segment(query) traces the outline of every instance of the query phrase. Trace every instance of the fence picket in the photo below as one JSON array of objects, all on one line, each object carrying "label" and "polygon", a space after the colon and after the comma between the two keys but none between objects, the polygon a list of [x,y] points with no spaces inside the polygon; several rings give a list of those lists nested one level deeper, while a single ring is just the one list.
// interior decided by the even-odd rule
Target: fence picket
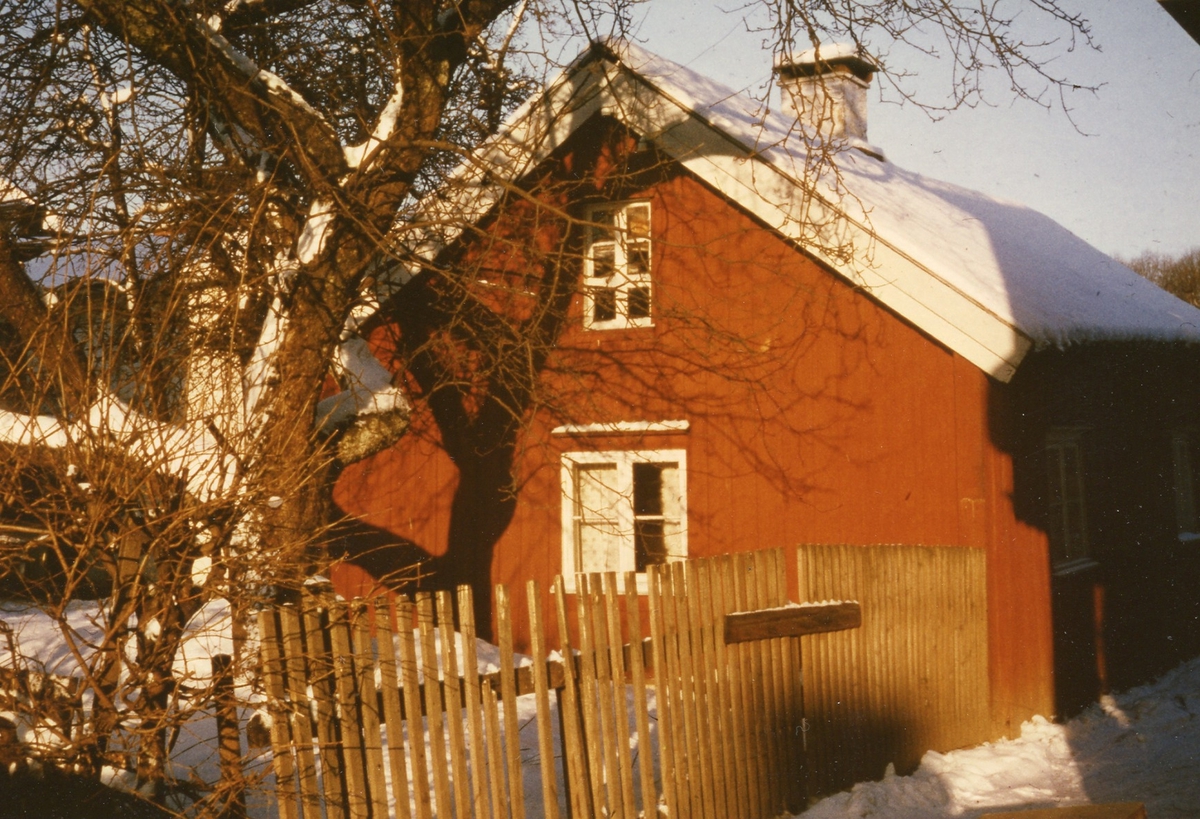
[{"label": "fence picket", "polygon": [[299,780],[300,812],[305,819],[319,819],[321,814],[317,782],[317,774],[313,748],[313,738],[303,650],[302,646],[300,616],[293,605],[282,606],[279,612],[280,630],[284,650],[287,681],[287,691],[291,704],[289,711],[292,743],[295,753],[295,763]]},{"label": "fence picket", "polygon": [[359,727],[362,731],[364,760],[372,817],[387,816],[388,804],[384,767],[385,763],[382,745],[380,703],[375,682],[375,655],[372,644],[370,615],[368,605],[362,601],[355,601],[349,611],[352,638],[354,643],[354,660],[357,680],[360,715]]},{"label": "fence picket", "polygon": [[335,676],[335,696],[340,715],[341,740],[346,786],[346,802],[350,819],[367,819],[370,813],[362,738],[359,728],[358,688],[355,682],[353,656],[345,607],[341,603],[329,607],[329,629]]},{"label": "fence picket", "polygon": [[611,804],[606,798],[604,774],[605,750],[602,741],[602,727],[600,716],[595,646],[590,622],[589,579],[587,575],[579,575],[577,579],[576,614],[580,645],[580,670],[581,708],[588,753],[588,773],[594,813],[597,817],[608,816]]},{"label": "fence picket", "polygon": [[434,782],[434,806],[439,819],[448,819],[452,814],[452,800],[447,761],[442,695],[439,679],[441,675],[436,640],[436,626],[433,597],[424,592],[417,595],[417,614],[419,637],[421,646],[425,701],[425,709],[430,759]]},{"label": "fence picket", "polygon": [[655,811],[657,804],[656,792],[654,787],[652,747],[649,728],[649,714],[644,667],[643,642],[640,620],[640,608],[636,585],[636,573],[629,572],[624,575],[625,591],[626,623],[631,650],[628,670],[633,691],[635,727],[637,734],[637,749],[642,809],[643,815],[649,817]]},{"label": "fence picket", "polygon": [[[287,607],[260,615],[264,680],[275,721],[272,726],[282,819],[434,819],[525,819],[517,695],[534,695],[544,816],[560,819],[550,689],[557,692],[565,798],[571,819],[650,818],[661,812],[683,819],[768,819],[785,807],[795,809],[803,793],[795,783],[805,761],[794,730],[803,714],[797,639],[766,636],[750,643],[744,630],[726,646],[725,618],[732,612],[778,607],[787,599],[782,551],[652,566],[647,574],[648,605],[641,605],[635,573],[579,575],[572,622],[560,577],[551,591],[563,660],[547,659],[541,592],[532,581],[526,588],[534,666],[514,668],[512,609],[506,589],[498,587],[494,597],[501,670],[480,674],[470,589],[395,599],[395,628],[384,601],[349,606],[306,595],[302,611]],[[653,666],[661,788],[656,780],[649,707],[647,655]],[[579,652],[572,650],[572,624],[579,636]],[[648,624],[649,650],[641,637]]]},{"label": "fence picket", "polygon": [[724,612],[721,607],[720,580],[720,561],[708,561],[699,569],[701,613],[705,626],[703,635],[710,689],[710,702],[712,706],[710,717],[710,729],[714,738],[714,768],[719,770],[725,816],[734,817],[737,811],[737,773],[734,767],[728,677],[725,659],[723,626]]},{"label": "fence picket", "polygon": [[677,715],[674,711],[670,688],[668,684],[669,675],[665,629],[661,566],[648,566],[647,577],[652,656],[658,718],[659,760],[664,801],[669,816],[683,816],[677,785],[679,771],[683,766],[676,763],[675,743]]},{"label": "fence picket", "polygon": [[673,563],[668,566],[664,578],[669,581],[666,597],[667,633],[673,637],[668,641],[670,660],[675,660],[671,674],[673,706],[681,716],[682,740],[676,747],[684,753],[687,815],[700,819],[704,814],[704,789],[699,754],[700,739],[697,733],[694,688],[691,675],[692,671],[691,641],[685,597],[686,593],[682,563]]},{"label": "fence picket", "polygon": [[285,686],[283,678],[285,661],[278,638],[279,634],[275,611],[265,609],[260,613],[259,622],[260,632],[263,636],[261,667],[271,721],[270,731],[275,752],[272,760],[276,781],[276,791],[281,819],[297,819],[297,789],[285,699]]},{"label": "fence picket", "polygon": [[463,714],[462,685],[459,675],[452,596],[448,589],[436,593],[438,627],[441,640],[441,664],[443,669],[444,701],[449,738],[449,747],[456,812],[459,819],[465,819],[471,815],[471,800],[467,767]]},{"label": "fence picket", "polygon": [[487,817],[487,762],[485,757],[480,678],[476,644],[477,633],[472,592],[468,585],[460,585],[457,591],[464,651],[466,704],[470,757],[472,772],[472,794],[474,815],[480,819]]},{"label": "fence picket", "polygon": [[605,649],[608,653],[608,666],[614,721],[614,742],[617,755],[617,773],[620,791],[620,802],[624,816],[636,816],[632,774],[633,768],[629,742],[630,736],[627,703],[626,680],[619,600],[615,573],[607,572],[600,578],[603,586],[599,599],[602,603],[600,610],[604,616]]},{"label": "fence picket", "polygon": [[560,720],[563,724],[563,732],[568,788],[572,816],[581,819],[591,819],[594,815],[594,805],[589,777],[590,765],[581,722],[581,685],[577,676],[567,619],[563,578],[560,574],[555,580],[553,591],[556,619],[560,641],[560,653],[564,660],[564,675],[563,700]]},{"label": "fence picket", "polygon": [[302,606],[305,637],[305,650],[309,672],[308,683],[313,693],[321,770],[320,776],[327,819],[344,819],[344,768],[340,753],[340,738],[336,715],[334,674],[331,651],[327,643],[327,619],[323,619],[322,612],[326,611],[328,601],[310,595],[302,600]]},{"label": "fence picket", "polygon": [[542,791],[545,819],[558,819],[559,815],[551,715],[546,664],[545,630],[541,609],[541,598],[536,581],[530,580],[527,584],[527,598],[536,703],[536,711],[539,757],[542,781]]},{"label": "fence picket", "polygon": [[413,626],[414,620],[414,605],[409,598],[398,598],[396,602],[397,639],[405,714],[408,729],[409,755],[416,819],[431,819],[432,815],[430,780],[422,716],[421,692]]},{"label": "fence picket", "polygon": [[504,716],[504,732],[508,781],[508,795],[512,819],[525,819],[523,776],[520,757],[519,723],[517,711],[513,643],[510,606],[506,587],[501,585],[496,587],[495,595],[497,627],[500,652],[502,705]]},{"label": "fence picket", "polygon": [[489,683],[482,686],[483,694],[483,708],[487,731],[487,747],[489,762],[489,788],[492,805],[491,819],[508,819],[508,801],[504,779],[505,774],[499,712],[499,701],[494,687]]},{"label": "fence picket", "polygon": [[710,667],[704,645],[704,634],[705,626],[700,609],[700,596],[697,562],[692,561],[680,564],[683,578],[686,632],[690,641],[690,669],[685,672],[685,680],[690,678],[693,693],[688,700],[694,703],[695,720],[703,804],[713,807],[715,815],[723,815],[725,810],[723,789],[718,770],[714,768],[714,737],[710,731],[709,716],[711,710],[707,672]]},{"label": "fence picket", "polygon": [[406,761],[407,756],[404,739],[404,728],[392,622],[385,599],[380,599],[375,606],[375,621],[384,723],[387,731],[388,755],[392,798],[398,819],[411,819],[410,795]]}]

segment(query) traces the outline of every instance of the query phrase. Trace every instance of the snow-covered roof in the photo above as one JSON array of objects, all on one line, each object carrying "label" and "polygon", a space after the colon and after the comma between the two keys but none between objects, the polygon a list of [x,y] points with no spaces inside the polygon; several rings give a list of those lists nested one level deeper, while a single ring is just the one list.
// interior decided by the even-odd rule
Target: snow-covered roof
[{"label": "snow-covered roof", "polygon": [[745,210],[804,249],[914,325],[1000,380],[1008,381],[1030,347],[1110,340],[1200,341],[1200,311],[1175,298],[1033,209],[912,173],[871,155],[871,146],[845,146],[828,164],[817,161],[795,122],[710,79],[627,42],[594,45],[566,68],[541,95],[527,102],[463,172],[453,208],[482,215],[497,199],[496,174],[517,178],[532,169],[597,113],[612,115]]}]

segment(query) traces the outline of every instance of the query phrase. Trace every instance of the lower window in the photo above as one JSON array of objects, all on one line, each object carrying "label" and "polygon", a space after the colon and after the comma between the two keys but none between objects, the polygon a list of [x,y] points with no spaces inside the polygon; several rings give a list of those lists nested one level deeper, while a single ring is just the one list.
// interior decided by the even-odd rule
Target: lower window
[{"label": "lower window", "polygon": [[686,557],[686,454],[684,450],[656,450],[650,451],[582,452],[565,453],[562,460],[563,522],[562,572],[569,592],[574,590],[576,573],[609,572],[638,572],[639,590],[644,590],[645,567]]}]

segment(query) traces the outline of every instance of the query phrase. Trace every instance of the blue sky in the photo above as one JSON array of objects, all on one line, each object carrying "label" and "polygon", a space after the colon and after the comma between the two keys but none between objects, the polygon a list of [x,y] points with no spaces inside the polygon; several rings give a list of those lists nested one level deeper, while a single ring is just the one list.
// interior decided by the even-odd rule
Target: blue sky
[{"label": "blue sky", "polygon": [[[1057,57],[1051,67],[1080,85],[1102,86],[1095,92],[1069,92],[1065,100],[1071,114],[1012,98],[997,75],[989,92],[992,105],[954,111],[935,122],[916,106],[880,100],[876,91],[872,93],[869,136],[899,166],[1040,209],[1103,251],[1128,257],[1148,249],[1175,255],[1200,244],[1200,49],[1153,0],[1063,0],[1064,6],[1081,9],[1090,22],[1099,53],[1081,47]],[[654,0],[636,8],[634,36],[644,47],[734,87],[761,93],[771,69],[772,54],[763,47],[764,33],[748,30],[746,20],[756,7],[729,0],[724,11],[715,3],[684,0]],[[901,66],[918,72],[916,91],[926,101],[943,102],[949,87],[936,66]],[[893,52],[893,66],[902,56]]]}]

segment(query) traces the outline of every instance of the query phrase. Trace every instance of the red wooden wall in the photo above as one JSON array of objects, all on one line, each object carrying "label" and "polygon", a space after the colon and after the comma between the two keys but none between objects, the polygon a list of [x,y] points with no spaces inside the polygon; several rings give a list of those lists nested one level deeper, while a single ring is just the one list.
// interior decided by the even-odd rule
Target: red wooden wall
[{"label": "red wooden wall", "polygon": [[[797,250],[687,174],[668,169],[640,188],[620,193],[623,199],[649,199],[653,209],[655,316],[652,328],[587,332],[571,321],[543,382],[567,410],[533,415],[517,459],[520,489],[514,518],[497,545],[490,575],[523,605],[524,582],[534,577],[546,588],[560,568],[560,453],[577,449],[680,448],[687,449],[688,549],[695,556],[804,543],[881,543],[980,546],[988,549],[990,658],[994,731],[1011,735],[1029,715],[1054,712],[1049,571],[1044,533],[1019,520],[1012,507],[1013,471],[1005,425],[1008,390]],[[432,424],[418,413],[416,433],[386,452],[345,471],[335,497],[344,511],[437,555],[445,548],[456,467],[438,447]],[[574,440],[549,434],[559,423],[689,420],[687,432]]]}]

